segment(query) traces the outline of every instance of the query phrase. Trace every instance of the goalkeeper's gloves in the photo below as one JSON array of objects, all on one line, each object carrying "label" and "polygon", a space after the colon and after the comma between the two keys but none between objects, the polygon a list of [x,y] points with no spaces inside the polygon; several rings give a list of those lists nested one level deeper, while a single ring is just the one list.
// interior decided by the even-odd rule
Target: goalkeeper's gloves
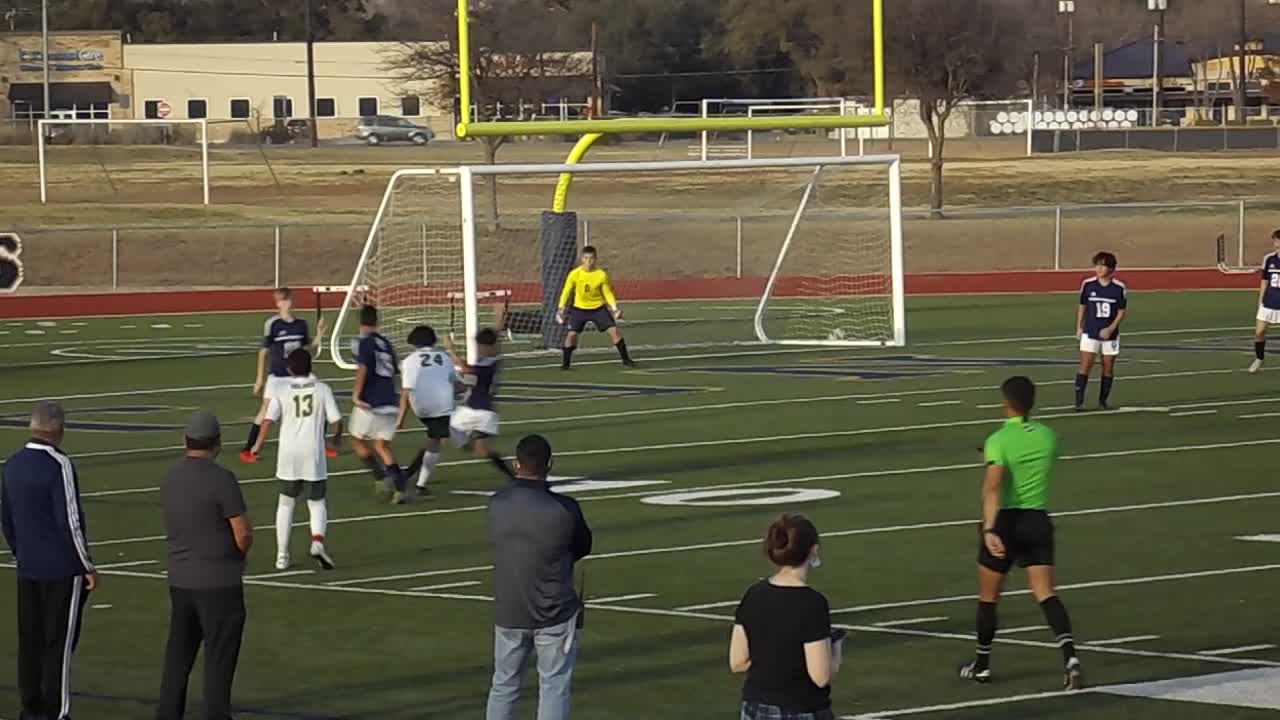
[{"label": "goalkeeper's gloves", "polygon": [[564,313],[562,309],[556,311],[556,320],[557,324],[563,325],[565,322]]},{"label": "goalkeeper's gloves", "polygon": [[616,306],[610,309],[610,310],[615,320],[619,320],[623,317],[623,313],[620,307]]}]

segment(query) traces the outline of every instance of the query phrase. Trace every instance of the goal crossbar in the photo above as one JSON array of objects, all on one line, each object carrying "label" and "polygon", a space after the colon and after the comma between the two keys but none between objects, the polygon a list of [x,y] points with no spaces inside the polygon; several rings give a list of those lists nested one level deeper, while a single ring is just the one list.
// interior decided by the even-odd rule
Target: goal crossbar
[{"label": "goal crossbar", "polygon": [[[859,347],[892,345],[901,346],[906,344],[901,175],[900,156],[888,154],[851,157],[795,157],[789,158],[619,162],[613,163],[481,165],[447,168],[410,168],[396,171],[389,180],[363,247],[339,316],[330,335],[331,355],[340,367],[353,367],[342,355],[342,341],[345,322],[361,291],[361,276],[377,245],[380,231],[392,205],[398,182],[411,177],[447,176],[456,181],[458,193],[462,275],[461,299],[464,311],[468,361],[474,362],[478,355],[474,338],[479,329],[478,310],[481,296],[477,260],[474,186],[475,178],[512,175],[541,175],[554,178],[563,173],[578,175],[601,175],[631,173],[649,173],[654,174],[688,172],[704,173],[725,170],[812,168],[814,172],[798,208],[794,212],[787,234],[767,280],[766,293],[756,309],[756,334],[759,341],[769,343]],[[888,169],[888,204],[892,337],[881,341],[835,338],[810,340],[774,339],[765,334],[761,321],[771,291],[777,283],[784,259],[804,213],[815,182],[824,169],[845,166],[880,166]]]},{"label": "goal crossbar", "polygon": [[47,204],[46,133],[45,128],[51,126],[82,125],[96,126],[100,125],[109,127],[113,125],[149,125],[153,126],[172,125],[196,125],[200,130],[202,189],[203,205],[210,205],[209,146],[208,119],[146,119],[126,118],[122,119],[92,118],[56,119],[48,118],[38,120],[37,127],[37,138],[40,198],[42,204]]}]

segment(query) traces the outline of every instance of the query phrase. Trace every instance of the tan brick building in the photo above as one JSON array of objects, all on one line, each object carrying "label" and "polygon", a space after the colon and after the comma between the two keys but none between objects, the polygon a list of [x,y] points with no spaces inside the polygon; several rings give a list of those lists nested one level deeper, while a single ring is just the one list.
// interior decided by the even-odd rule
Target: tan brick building
[{"label": "tan brick building", "polygon": [[[125,70],[121,33],[112,31],[52,32],[49,50],[50,105],[53,111],[67,111],[81,118],[131,117],[131,74]],[[41,117],[43,112],[43,54],[42,39],[40,33],[4,32],[0,35],[0,119],[26,119],[32,116]]]}]

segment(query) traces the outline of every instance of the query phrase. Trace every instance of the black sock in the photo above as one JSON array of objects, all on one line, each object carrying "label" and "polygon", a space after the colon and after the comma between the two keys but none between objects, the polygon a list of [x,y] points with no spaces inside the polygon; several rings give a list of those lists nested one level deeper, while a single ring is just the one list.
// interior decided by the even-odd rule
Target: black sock
[{"label": "black sock", "polygon": [[426,450],[422,449],[418,451],[410,465],[405,471],[406,476],[416,476],[421,468]]},{"label": "black sock", "polygon": [[360,459],[361,463],[367,468],[374,477],[375,481],[379,481],[383,480],[385,476],[385,472],[379,460],[375,456],[371,455]]},{"label": "black sock", "polygon": [[615,346],[623,362],[626,363],[632,362],[624,339],[619,339]]},{"label": "black sock", "polygon": [[570,367],[571,359],[573,353],[576,348],[572,347],[562,348],[562,368],[566,369]]},{"label": "black sock", "polygon": [[1077,374],[1075,380],[1075,404],[1078,408],[1084,405],[1084,398],[1088,382],[1089,376],[1085,374]]},{"label": "black sock", "polygon": [[386,466],[388,476],[393,486],[396,491],[403,492],[406,488],[406,477],[399,465],[393,462],[392,464]]},{"label": "black sock", "polygon": [[1057,596],[1053,596],[1039,604],[1063,655],[1064,662],[1070,661],[1076,654],[1072,632],[1071,623],[1066,609]]},{"label": "black sock", "polygon": [[1100,404],[1104,406],[1107,405],[1114,381],[1114,377],[1108,376],[1103,376],[1101,379],[1101,386],[1099,400]]},{"label": "black sock", "polygon": [[247,441],[243,449],[246,450],[252,450],[256,443],[261,431],[261,425],[255,422],[250,429]]},{"label": "black sock", "polygon": [[1255,341],[1254,346],[1255,354],[1256,358],[1260,361],[1265,359],[1265,352],[1266,340]]},{"label": "black sock", "polygon": [[991,648],[997,630],[997,605],[993,602],[983,602],[978,602],[976,627],[977,631],[976,663],[975,670],[980,671],[989,669]]}]

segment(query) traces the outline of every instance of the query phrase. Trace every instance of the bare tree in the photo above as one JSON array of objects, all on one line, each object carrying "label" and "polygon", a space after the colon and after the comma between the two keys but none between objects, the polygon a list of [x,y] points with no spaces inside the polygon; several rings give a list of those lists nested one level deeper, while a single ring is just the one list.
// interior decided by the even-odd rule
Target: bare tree
[{"label": "bare tree", "polygon": [[1029,53],[1026,46],[1025,16],[1016,8],[1016,0],[975,0],[969,3],[938,3],[931,0],[897,0],[890,7],[892,26],[898,29],[888,37],[887,65],[907,95],[918,98],[920,119],[924,123],[932,147],[930,208],[932,217],[941,217],[944,204],[944,167],[947,123],[957,105],[965,99],[976,97],[1008,98],[1028,76]]},{"label": "bare tree", "polygon": [[[470,72],[474,122],[512,119],[501,109],[514,108],[514,119],[526,119],[525,105],[536,106],[543,97],[565,95],[567,88],[589,84],[591,61],[589,54],[571,51],[571,47],[562,37],[563,4],[554,0],[493,0],[475,5],[470,14]],[[447,8],[452,5],[448,0],[432,0],[419,17],[429,17],[426,27],[415,28],[415,32],[442,40],[402,40],[383,54],[383,66],[406,92],[420,94],[438,107],[454,107],[459,96],[459,62],[455,16]],[[479,137],[484,148],[486,164],[495,164],[499,149],[510,139],[507,135]],[[499,209],[495,176],[488,176],[488,219],[491,227],[498,227]]]}]

